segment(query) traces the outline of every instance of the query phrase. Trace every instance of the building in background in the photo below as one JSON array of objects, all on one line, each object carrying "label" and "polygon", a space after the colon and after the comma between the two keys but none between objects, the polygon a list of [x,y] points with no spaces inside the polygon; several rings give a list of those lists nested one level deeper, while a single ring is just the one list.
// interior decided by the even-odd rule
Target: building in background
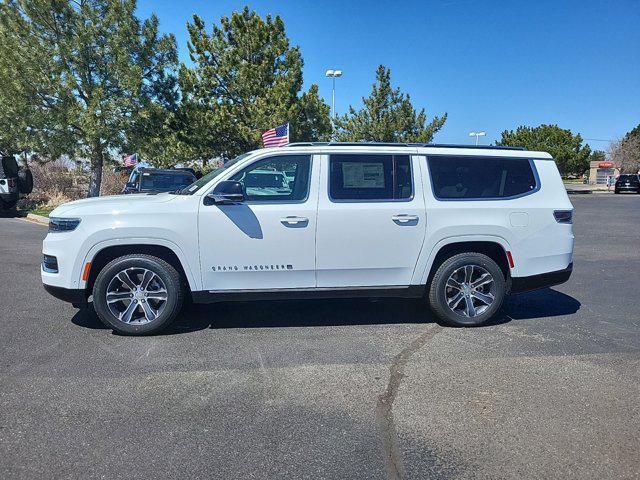
[{"label": "building in background", "polygon": [[608,161],[590,161],[589,180],[589,184],[596,185],[607,185],[607,179],[611,176],[616,179],[620,172],[620,165],[614,164],[614,162]]}]

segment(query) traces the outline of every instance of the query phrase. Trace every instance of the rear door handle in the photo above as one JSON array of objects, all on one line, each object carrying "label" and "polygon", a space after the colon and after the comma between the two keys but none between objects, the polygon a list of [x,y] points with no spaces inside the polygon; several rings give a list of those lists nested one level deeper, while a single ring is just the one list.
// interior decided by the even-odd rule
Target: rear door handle
[{"label": "rear door handle", "polygon": [[419,216],[415,215],[403,214],[400,214],[392,216],[392,220],[396,223],[401,224],[410,224],[408,223],[414,224],[418,222],[419,220]]},{"label": "rear door handle", "polygon": [[305,217],[292,216],[288,216],[280,219],[281,223],[285,225],[285,226],[289,226],[302,227],[307,225],[309,220]]}]

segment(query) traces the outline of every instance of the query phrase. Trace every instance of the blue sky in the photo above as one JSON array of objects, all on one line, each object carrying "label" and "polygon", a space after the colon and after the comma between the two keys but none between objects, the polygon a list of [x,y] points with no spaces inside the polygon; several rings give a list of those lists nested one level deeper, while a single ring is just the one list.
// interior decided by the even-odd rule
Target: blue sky
[{"label": "blue sky", "polygon": [[[345,75],[336,82],[336,111],[343,114],[350,105],[361,106],[361,96],[369,94],[377,64],[391,67],[392,83],[411,95],[414,105],[425,108],[430,115],[450,114],[447,123],[434,139],[441,143],[471,143],[467,132],[484,129],[488,134],[483,143],[495,141],[503,129],[512,129],[522,124],[554,123],[582,134],[585,138],[606,140],[621,136],[640,123],[640,0],[574,0],[486,1],[464,0],[388,1],[264,1],[240,2],[227,0],[193,1],[139,0],[138,13],[144,18],[154,11],[159,17],[162,30],[176,35],[182,61],[188,61],[186,24],[195,12],[204,19],[209,27],[221,17],[246,5],[262,14],[270,13],[282,16],[292,43],[300,45],[304,60],[305,88],[313,82],[319,85],[321,94],[330,104],[332,83],[323,74],[328,67],[342,69]],[[593,148],[606,148],[607,142],[589,141]]]}]

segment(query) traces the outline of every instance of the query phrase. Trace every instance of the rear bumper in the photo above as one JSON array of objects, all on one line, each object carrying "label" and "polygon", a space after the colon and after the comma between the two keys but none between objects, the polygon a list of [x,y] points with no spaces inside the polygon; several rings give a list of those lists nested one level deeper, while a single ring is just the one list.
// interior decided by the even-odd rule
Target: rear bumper
[{"label": "rear bumper", "polygon": [[511,280],[511,286],[510,293],[513,294],[521,293],[548,287],[564,283],[569,279],[572,273],[573,263],[570,263],[566,269],[525,277],[513,277]]},{"label": "rear bumper", "polygon": [[48,293],[57,298],[66,302],[72,303],[73,305],[78,307],[83,306],[87,304],[87,300],[85,290],[81,289],[70,289],[43,284],[44,288]]}]

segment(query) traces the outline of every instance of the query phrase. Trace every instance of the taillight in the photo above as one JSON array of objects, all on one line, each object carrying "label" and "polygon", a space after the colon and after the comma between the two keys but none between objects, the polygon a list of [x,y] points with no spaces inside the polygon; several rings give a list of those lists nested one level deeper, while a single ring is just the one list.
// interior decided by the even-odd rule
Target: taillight
[{"label": "taillight", "polygon": [[554,213],[555,220],[559,223],[564,224],[572,224],[572,210],[555,210]]},{"label": "taillight", "polygon": [[8,186],[11,189],[15,188],[16,183],[14,178],[9,178],[8,180],[7,178]]}]

